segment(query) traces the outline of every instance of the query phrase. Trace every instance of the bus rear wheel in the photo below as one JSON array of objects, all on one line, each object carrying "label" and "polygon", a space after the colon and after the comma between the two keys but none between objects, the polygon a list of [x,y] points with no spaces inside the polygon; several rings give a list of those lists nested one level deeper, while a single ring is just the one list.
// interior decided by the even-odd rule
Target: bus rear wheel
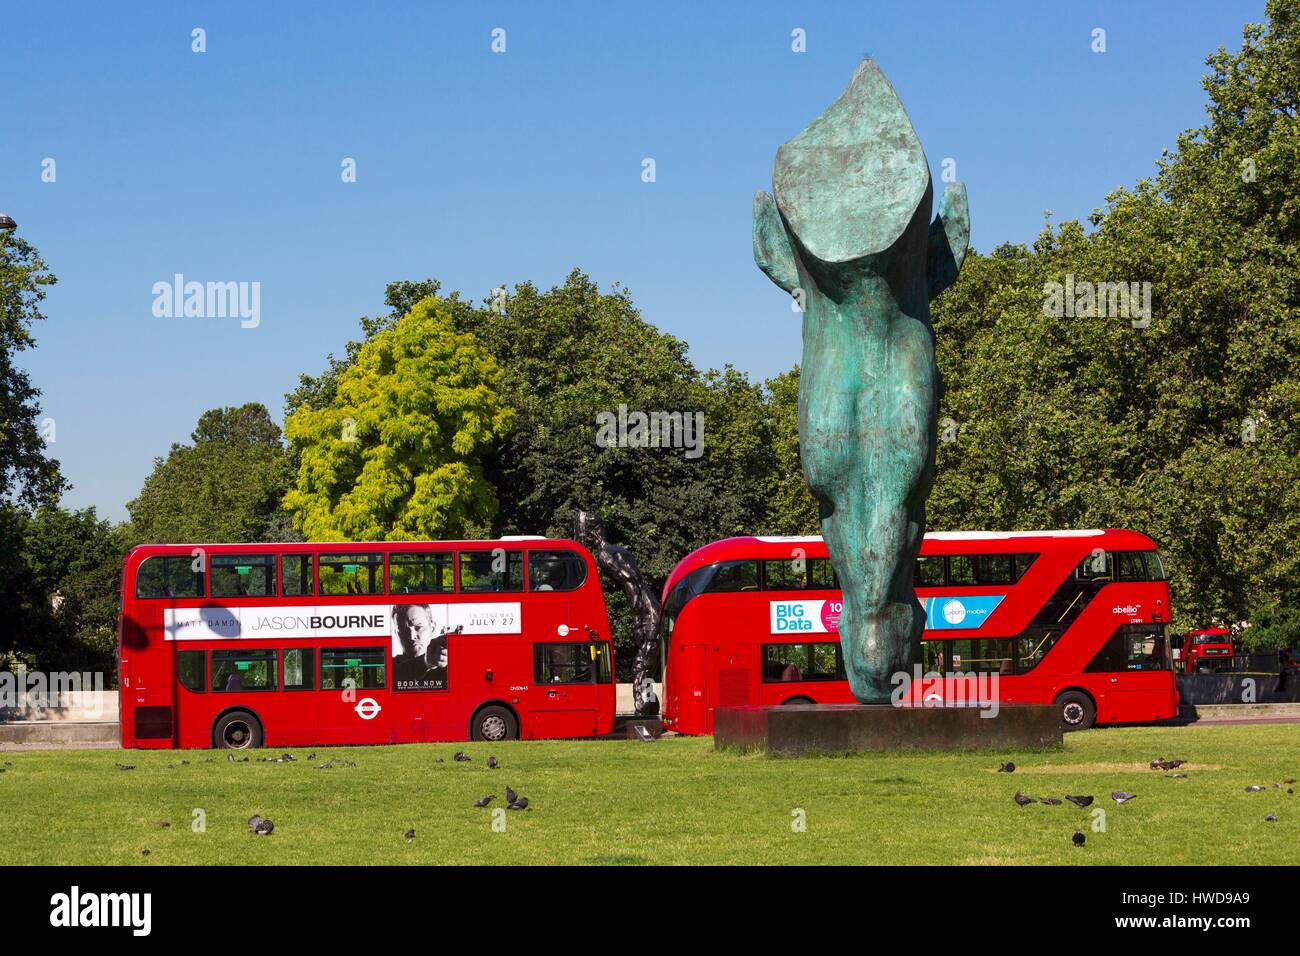
[{"label": "bus rear wheel", "polygon": [[783,701],[782,706],[796,706],[813,705],[814,701],[810,698],[803,696],[796,696]]},{"label": "bus rear wheel", "polygon": [[223,715],[214,726],[213,737],[215,746],[220,749],[247,749],[261,747],[263,742],[263,731],[259,720],[251,713],[237,710]]},{"label": "bus rear wheel", "polygon": [[519,731],[516,718],[508,709],[500,706],[490,706],[482,709],[474,717],[471,729],[471,740],[495,742],[504,740],[517,739]]},{"label": "bus rear wheel", "polygon": [[1089,729],[1094,725],[1096,717],[1095,707],[1092,701],[1087,695],[1077,691],[1070,691],[1062,694],[1056,699],[1055,704],[1060,710],[1063,729],[1067,731]]}]

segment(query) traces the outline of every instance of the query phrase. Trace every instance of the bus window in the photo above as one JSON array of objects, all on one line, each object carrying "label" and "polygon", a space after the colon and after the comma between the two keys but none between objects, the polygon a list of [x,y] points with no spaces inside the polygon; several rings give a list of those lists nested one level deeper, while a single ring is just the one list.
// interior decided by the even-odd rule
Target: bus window
[{"label": "bus window", "polygon": [[545,684],[562,684],[591,683],[593,679],[593,652],[604,645],[585,643],[548,643],[535,645],[535,681]]},{"label": "bus window", "polygon": [[206,692],[206,652],[199,650],[183,650],[178,653],[177,660],[177,675],[181,686],[192,692],[201,693]]},{"label": "bus window", "polygon": [[813,589],[838,589],[839,585],[832,563],[829,558],[815,558],[807,560],[808,570],[808,586]]},{"label": "bus window", "polygon": [[944,557],[940,556],[929,556],[918,558],[914,575],[914,587],[934,587],[943,586],[945,582]]},{"label": "bus window", "polygon": [[819,642],[791,644],[771,644],[763,646],[763,659],[762,680],[766,683],[804,681],[825,681],[845,679],[840,658],[840,646],[838,642]]},{"label": "bus window", "polygon": [[320,649],[321,672],[320,690],[344,690],[346,680],[350,678],[355,684],[347,685],[359,690],[383,689],[386,685],[386,652],[384,648],[329,648]]},{"label": "bus window", "polygon": [[1059,639],[1062,632],[1055,629],[1034,629],[1017,636],[1017,673],[1027,673],[1039,664]]},{"label": "bus window", "polygon": [[460,592],[523,592],[523,553],[519,551],[506,551],[501,548],[488,551],[461,551],[460,556]]},{"label": "bus window", "polygon": [[[923,657],[935,656],[933,667],[928,659],[926,669],[940,672],[987,673],[1012,674],[1012,640],[1008,638],[976,638],[972,639],[950,639],[923,641],[923,651],[931,651]],[[943,645],[932,649],[927,645]]]},{"label": "bus window", "polygon": [[276,594],[275,556],[270,554],[236,555],[218,554],[209,557],[211,597],[272,596]]},{"label": "bus window", "polygon": [[1013,579],[1012,560],[1012,555],[996,554],[976,556],[974,560],[975,566],[975,583],[983,585],[998,584],[1011,584]]},{"label": "bus window", "polygon": [[971,556],[963,555],[953,555],[948,557],[948,569],[947,584],[961,586],[975,584],[974,567],[974,561]]},{"label": "bus window", "polygon": [[273,650],[212,650],[211,689],[216,692],[273,691],[277,689],[277,653]]},{"label": "bus window", "polygon": [[283,680],[285,690],[313,690],[315,677],[314,662],[314,648],[288,648],[282,652]]},{"label": "bus window", "polygon": [[1018,582],[1028,570],[1038,556],[1037,554],[1017,554],[1013,556],[1014,576],[1013,582]]},{"label": "bus window", "polygon": [[419,594],[450,593],[454,591],[454,554],[449,552],[425,552],[393,553],[389,555],[389,594]]},{"label": "bus window", "polygon": [[792,590],[805,588],[807,579],[807,558],[803,559],[768,559],[763,562],[763,569],[765,588],[771,590]]},{"label": "bus window", "polygon": [[379,594],[383,592],[383,556],[377,553],[371,554],[320,554],[318,560],[319,564],[320,594],[327,595]]},{"label": "bus window", "polygon": [[[204,576],[199,559],[188,555],[155,555],[145,559],[138,568],[136,574],[136,598],[180,598],[203,597],[205,589]],[[193,568],[197,564],[200,570]]]},{"label": "bus window", "polygon": [[1113,556],[1108,552],[1098,549],[1082,560],[1075,570],[1075,578],[1081,580],[1113,580]]},{"label": "bus window", "polygon": [[313,563],[314,555],[310,553],[281,554],[281,595],[286,596],[310,596],[314,594],[314,574]]},{"label": "bus window", "polygon": [[1162,581],[1166,580],[1166,576],[1162,561],[1157,551],[1144,552],[1146,559],[1149,580],[1156,581]]},{"label": "bus window", "polygon": [[758,590],[758,562],[754,560],[723,561],[715,566],[716,570],[708,587],[708,592],[732,592]]},{"label": "bus window", "polygon": [[1139,625],[1125,624],[1119,626],[1084,669],[1086,673],[1168,669],[1162,625],[1157,624]]},{"label": "bus window", "polygon": [[571,591],[576,590],[585,582],[587,571],[586,563],[579,554],[571,551],[548,551],[534,550],[528,554],[529,591]]}]

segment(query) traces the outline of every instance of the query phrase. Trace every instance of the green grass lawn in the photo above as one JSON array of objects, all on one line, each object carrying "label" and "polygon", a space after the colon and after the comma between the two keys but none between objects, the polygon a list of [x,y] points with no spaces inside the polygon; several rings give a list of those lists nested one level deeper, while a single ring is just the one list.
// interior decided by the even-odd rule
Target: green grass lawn
[{"label": "green grass lawn", "polygon": [[[1247,794],[1243,787],[1300,777],[1300,728],[1292,724],[1202,727],[1105,729],[1067,735],[1063,751],[1028,753],[895,754],[785,759],[714,752],[711,738],[664,739],[653,743],[597,741],[416,745],[352,748],[296,749],[293,763],[256,763],[276,751],[253,752],[250,763],[229,763],[222,751],[55,751],[0,754],[1,864],[309,864],[476,863],[538,864],[845,863],[1010,864],[1283,864],[1300,858],[1300,798],[1281,789]],[[1032,796],[1094,795],[1105,812],[1106,832],[1092,832],[1090,812],[1073,806],[1015,805],[1017,788]],[[480,795],[503,794],[507,783],[531,800],[530,810],[504,813],[505,832],[494,832],[492,812],[470,806]],[[1186,759],[1189,779],[1175,780],[1145,766],[1154,757]],[[252,836],[245,823],[256,812],[275,821],[272,836]],[[330,757],[354,761],[355,767],[313,768]],[[1120,788],[1139,795],[1121,807],[1109,798]],[[194,809],[206,813],[206,833],[191,830]],[[806,812],[806,831],[791,829],[796,808]],[[1011,776],[992,772],[1007,758],[1019,767]],[[1083,849],[1070,844],[1077,827],[1088,834]],[[452,762],[457,748],[470,753],[472,763]],[[496,754],[503,768],[487,770],[487,755]]]}]

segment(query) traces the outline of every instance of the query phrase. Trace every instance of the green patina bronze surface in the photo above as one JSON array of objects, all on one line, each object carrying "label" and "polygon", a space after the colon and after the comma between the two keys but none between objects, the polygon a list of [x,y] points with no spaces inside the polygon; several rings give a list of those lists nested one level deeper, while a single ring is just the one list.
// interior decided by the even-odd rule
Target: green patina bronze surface
[{"label": "green patina bronze surface", "polygon": [[926,157],[898,95],[873,61],[861,62],[842,96],[776,154],[772,195],[759,191],[754,202],[754,253],[757,264],[777,285],[799,298],[803,309],[803,353],[799,400],[799,429],[804,477],[820,504],[821,528],[844,592],[839,636],[853,693],[863,703],[889,700],[892,675],[919,662],[924,613],[912,590],[913,567],[925,528],[924,508],[933,475],[938,388],[929,301],[955,281],[968,245],[969,223],[965,187],[959,183],[948,186],[931,224],[932,184]]}]

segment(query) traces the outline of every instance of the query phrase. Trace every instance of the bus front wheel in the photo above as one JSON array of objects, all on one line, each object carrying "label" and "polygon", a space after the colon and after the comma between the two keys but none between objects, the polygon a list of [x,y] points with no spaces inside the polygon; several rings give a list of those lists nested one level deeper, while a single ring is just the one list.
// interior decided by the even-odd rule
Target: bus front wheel
[{"label": "bus front wheel", "polygon": [[213,737],[215,746],[220,749],[245,749],[261,747],[263,740],[263,731],[259,720],[251,713],[237,710],[223,715],[214,726]]},{"label": "bus front wheel", "polygon": [[1060,710],[1063,730],[1081,730],[1090,728],[1094,725],[1096,717],[1095,707],[1092,701],[1087,695],[1077,691],[1070,691],[1060,695],[1054,703]]},{"label": "bus front wheel", "polygon": [[513,713],[506,708],[499,706],[490,706],[482,709],[474,717],[471,729],[471,739],[478,741],[486,741],[493,742],[518,738],[519,731],[517,721]]}]

